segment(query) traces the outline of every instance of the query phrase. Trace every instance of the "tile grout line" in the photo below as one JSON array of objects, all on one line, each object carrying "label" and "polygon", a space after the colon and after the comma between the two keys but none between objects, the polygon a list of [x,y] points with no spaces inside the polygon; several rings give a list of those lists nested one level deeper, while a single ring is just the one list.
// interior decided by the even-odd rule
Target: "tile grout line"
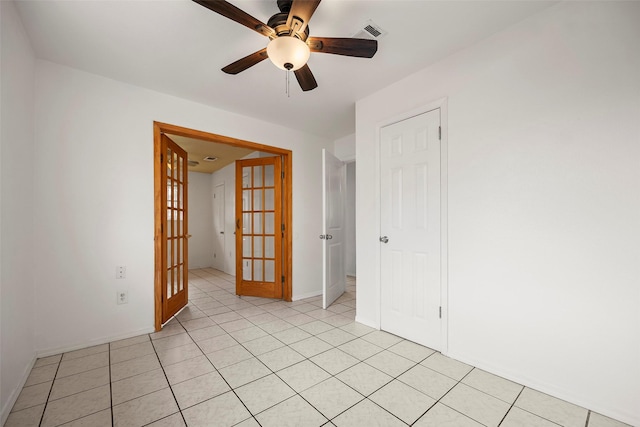
[{"label": "tile grout line", "polygon": [[[553,424],[558,426],[562,427],[562,425],[543,416],[532,412],[526,409],[516,406],[516,408],[517,408],[523,411],[536,417],[540,418]],[[525,388],[527,388],[528,387],[523,387],[523,392]],[[515,407],[515,402],[514,401],[514,405]],[[533,390],[535,389],[531,389],[529,390]]]},{"label": "tile grout line", "polygon": [[[260,424],[257,420],[253,414],[246,405],[244,401],[242,401],[235,391],[235,389],[231,386],[227,380],[219,371],[216,367],[206,355],[200,346],[191,336],[188,331],[185,330],[194,343],[202,353],[202,354],[211,365],[212,367],[215,371],[225,382],[229,388],[231,392],[233,392],[237,399],[240,401],[247,411],[256,422],[260,425]],[[197,405],[216,398],[221,395],[226,393],[228,392],[226,392],[215,396],[193,405],[191,406],[195,406]],[[179,319],[177,319],[181,326],[182,326],[182,324]],[[171,388],[171,384],[169,384],[170,389]],[[245,420],[240,421],[244,423]],[[186,418],[185,421],[185,426],[186,424]],[[217,323],[215,324],[219,326]],[[183,414],[183,418],[184,420],[184,416]],[[181,412],[182,414],[182,409]]]},{"label": "tile grout line", "polygon": [[47,397],[43,410],[38,426],[41,426],[43,422],[45,413],[47,408],[52,391],[54,385],[56,380],[57,374],[60,368],[60,366],[62,362],[62,358],[63,354],[61,354],[60,359],[57,366],[51,386],[51,387],[47,396]]},{"label": "tile grout line", "polygon": [[[453,390],[457,385],[461,384],[461,382],[468,374],[476,368],[474,367],[458,381],[453,378],[446,376],[458,382],[453,386],[438,399],[436,401],[433,405],[418,418],[418,420],[431,410],[436,404],[441,403],[441,400]],[[477,423],[482,424],[482,423],[467,415],[443,403],[442,404],[446,407]],[[423,361],[429,358],[435,354],[440,352],[434,352],[426,358]],[[440,373],[437,370],[436,372]]]},{"label": "tile grout line", "polygon": [[114,427],[114,423],[113,404],[113,392],[111,370],[111,343],[109,343],[108,350],[109,354],[108,359],[109,373],[110,403],[111,422],[111,426]]},{"label": "tile grout line", "polygon": [[520,396],[523,392],[525,388],[523,385],[522,388],[514,400],[511,404],[509,408],[504,415],[498,424],[498,427],[502,424],[511,411],[515,405],[515,403]]},{"label": "tile grout line", "polygon": [[[403,384],[405,383],[398,379],[402,375],[417,366],[423,361],[435,354],[435,352],[426,357],[420,362],[415,362],[412,360],[410,361],[414,363],[414,365],[407,369],[401,372],[401,373],[394,377],[388,382],[372,392],[362,400],[367,400],[368,400],[396,418],[405,424],[410,425],[401,419],[390,411],[380,405],[376,402],[369,398],[371,396],[383,388],[390,384],[395,380],[397,380]],[[364,360],[360,361],[360,363],[364,363],[372,368],[390,376],[390,375],[383,371],[365,362],[370,358],[384,351],[389,351],[394,354],[397,354],[388,350],[398,343],[396,343],[384,349],[380,352],[375,354]],[[436,401],[434,404],[429,407],[426,412],[422,414],[415,420],[417,421],[437,403]],[[431,397],[424,393],[408,385],[407,385],[415,390],[420,393],[428,397]],[[332,420],[339,416],[341,414],[337,414]],[[343,383],[352,388],[349,384]],[[340,371],[342,372],[347,371],[346,370]],[[338,379],[340,382],[340,378],[335,378]],[[358,403],[362,402],[361,399]],[[357,392],[359,391],[353,389]],[[342,412],[343,414],[346,410]],[[399,355],[397,356],[404,357]]]},{"label": "tile grout line", "polygon": [[[186,426],[187,424],[183,414],[174,392],[172,388],[163,365],[157,353],[155,346],[153,346],[153,341],[149,334],[149,338],[153,349],[161,369],[165,378],[167,382],[167,385],[173,396],[177,408]],[[165,417],[159,419],[166,418],[174,414],[170,414]],[[150,422],[152,423],[159,420],[154,420]]]},{"label": "tile grout line", "polygon": [[[60,398],[54,400],[50,400],[48,396],[47,400],[47,404],[50,402],[54,402],[90,391],[106,386],[106,383],[98,386],[92,387],[85,390],[79,391]],[[65,424],[85,418],[95,414],[102,411],[107,409],[103,409],[95,412],[89,413],[74,419],[66,422]],[[105,368],[105,366],[93,369],[64,377],[60,378],[62,379],[67,378],[96,370]],[[110,377],[109,380],[110,383]],[[71,359],[74,360],[76,359]]]}]

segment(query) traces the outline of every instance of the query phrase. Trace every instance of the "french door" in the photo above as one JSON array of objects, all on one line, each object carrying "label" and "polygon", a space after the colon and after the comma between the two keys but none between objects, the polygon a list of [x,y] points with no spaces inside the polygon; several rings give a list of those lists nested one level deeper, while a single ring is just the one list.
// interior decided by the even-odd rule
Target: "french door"
[{"label": "french door", "polygon": [[280,156],[240,160],[236,161],[236,295],[276,298],[283,298],[282,247],[284,232],[284,223],[282,213],[282,169]]},{"label": "french door", "polygon": [[162,215],[161,219],[162,241],[162,257],[163,263],[161,283],[163,283],[162,290],[162,323],[166,322],[188,303],[188,237],[187,192],[188,188],[187,179],[187,153],[167,136],[163,134],[161,138],[162,147],[160,161],[164,164],[161,168],[162,182],[167,184],[161,186]]}]

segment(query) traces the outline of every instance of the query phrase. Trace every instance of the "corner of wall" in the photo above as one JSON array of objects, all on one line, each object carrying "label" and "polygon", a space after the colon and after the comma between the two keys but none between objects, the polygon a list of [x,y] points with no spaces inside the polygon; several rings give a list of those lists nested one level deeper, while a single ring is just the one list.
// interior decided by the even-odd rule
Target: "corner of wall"
[{"label": "corner of wall", "polygon": [[0,105],[2,121],[0,129],[0,250],[0,420],[4,423],[23,386],[36,359],[35,342],[35,291],[33,250],[34,246],[33,227],[34,169],[31,162],[21,163],[14,159],[32,159],[34,154],[35,92],[35,68],[36,58],[14,2],[3,0],[0,4],[0,46],[1,82]]}]

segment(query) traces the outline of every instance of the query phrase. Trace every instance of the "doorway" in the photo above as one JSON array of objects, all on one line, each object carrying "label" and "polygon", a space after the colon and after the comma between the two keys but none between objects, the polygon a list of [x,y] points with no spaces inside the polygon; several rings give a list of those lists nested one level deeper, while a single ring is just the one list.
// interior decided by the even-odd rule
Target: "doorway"
[{"label": "doorway", "polygon": [[213,214],[213,260],[212,267],[221,271],[225,271],[225,189],[225,184],[221,183],[214,187],[213,196],[213,204],[212,208]]},{"label": "doorway", "polygon": [[380,132],[380,200],[381,212],[380,235],[381,329],[437,350],[441,349],[442,314],[441,229],[441,142],[440,109],[434,109],[383,127]]},{"label": "doorway", "polygon": [[163,218],[167,217],[163,207],[163,202],[166,192],[162,190],[166,185],[163,175],[164,166],[163,157],[162,136],[168,134],[203,140],[215,143],[235,146],[263,152],[278,156],[282,159],[282,200],[283,204],[282,209],[285,226],[282,242],[282,257],[283,261],[282,274],[282,298],[287,301],[291,301],[292,291],[292,233],[290,232],[292,220],[292,152],[288,150],[233,138],[159,122],[154,122],[154,213],[155,266],[154,270],[155,330],[160,330],[163,323],[163,305],[166,298],[166,291],[163,280],[167,266],[166,258],[163,254],[163,247],[166,239],[163,228]]}]

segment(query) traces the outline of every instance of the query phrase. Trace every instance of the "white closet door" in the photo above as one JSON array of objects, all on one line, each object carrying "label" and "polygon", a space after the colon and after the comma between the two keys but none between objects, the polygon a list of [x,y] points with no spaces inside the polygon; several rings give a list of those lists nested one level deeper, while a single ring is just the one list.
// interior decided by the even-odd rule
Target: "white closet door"
[{"label": "white closet door", "polygon": [[438,350],[441,344],[441,327],[440,310],[441,298],[440,173],[440,110],[436,109],[385,127],[381,131],[381,291],[381,329]]}]

